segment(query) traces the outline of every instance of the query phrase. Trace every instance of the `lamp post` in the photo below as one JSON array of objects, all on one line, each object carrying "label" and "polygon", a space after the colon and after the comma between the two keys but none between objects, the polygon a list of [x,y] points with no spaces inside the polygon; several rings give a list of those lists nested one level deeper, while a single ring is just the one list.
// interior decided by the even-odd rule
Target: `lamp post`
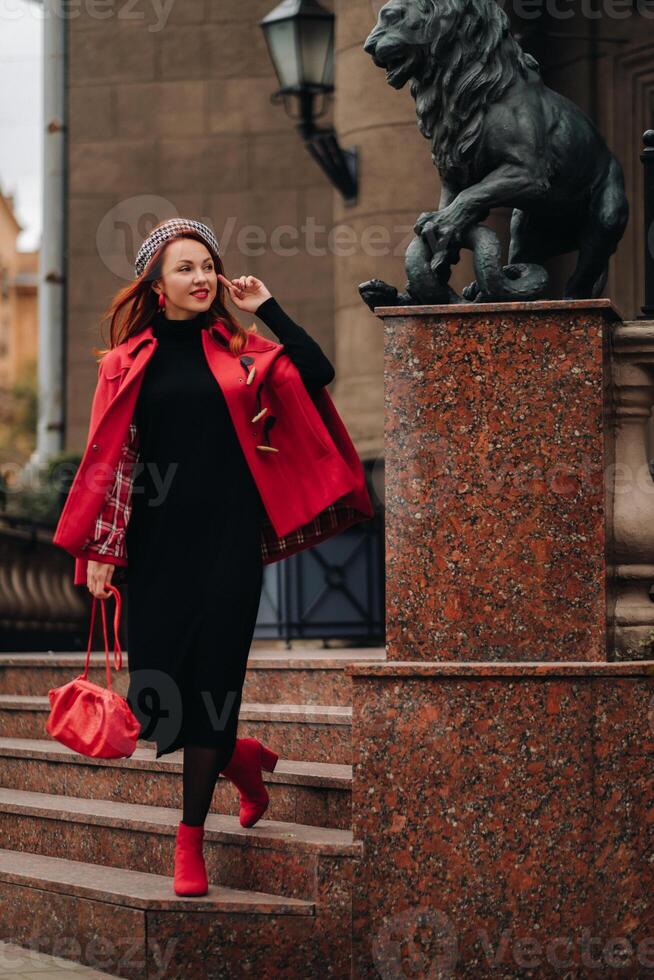
[{"label": "lamp post", "polygon": [[654,315],[654,130],[646,130],[643,135],[643,149],[639,157],[643,163],[644,183],[645,246],[645,303],[636,319],[651,319]]},{"label": "lamp post", "polygon": [[[338,189],[349,207],[356,203],[358,187],[357,170],[357,152],[355,148],[343,149],[333,128],[323,129],[316,126],[316,120],[324,114],[326,101],[334,91],[333,79],[334,57],[334,15],[323,8],[317,0],[284,0],[260,21],[271,59],[281,88],[270,97],[274,105],[283,102],[288,116],[298,121],[298,129],[310,154],[319,165],[334,187]],[[299,115],[293,115],[291,108],[294,102],[298,104]],[[316,113],[316,101],[322,99],[321,111]]]}]

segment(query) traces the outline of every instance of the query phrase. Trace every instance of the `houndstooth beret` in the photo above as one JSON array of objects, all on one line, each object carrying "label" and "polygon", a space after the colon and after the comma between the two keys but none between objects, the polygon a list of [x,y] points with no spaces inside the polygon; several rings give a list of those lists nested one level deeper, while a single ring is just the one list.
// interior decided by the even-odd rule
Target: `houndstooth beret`
[{"label": "houndstooth beret", "polygon": [[155,228],[140,246],[135,261],[134,270],[137,278],[143,273],[150,260],[164,242],[174,237],[181,231],[197,231],[209,247],[218,255],[220,254],[217,240],[209,227],[202,223],[193,219],[177,218],[171,218],[159,227]]}]

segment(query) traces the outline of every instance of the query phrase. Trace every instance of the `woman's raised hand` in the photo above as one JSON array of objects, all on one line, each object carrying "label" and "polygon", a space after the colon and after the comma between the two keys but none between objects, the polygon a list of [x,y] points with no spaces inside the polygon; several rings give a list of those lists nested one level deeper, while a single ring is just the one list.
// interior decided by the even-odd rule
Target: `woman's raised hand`
[{"label": "woman's raised hand", "polygon": [[261,280],[253,276],[242,276],[230,281],[221,274],[217,275],[218,280],[229,290],[230,296],[236,307],[242,311],[254,314],[260,305],[272,295]]}]

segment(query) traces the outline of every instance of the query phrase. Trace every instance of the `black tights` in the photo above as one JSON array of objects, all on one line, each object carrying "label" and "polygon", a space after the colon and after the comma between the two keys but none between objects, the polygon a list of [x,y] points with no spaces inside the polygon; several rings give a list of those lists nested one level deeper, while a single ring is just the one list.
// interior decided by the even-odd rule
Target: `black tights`
[{"label": "black tights", "polygon": [[208,813],[218,775],[228,764],[232,754],[232,749],[217,748],[188,744],[184,748],[183,775],[183,822],[187,825],[198,826],[204,824]]}]

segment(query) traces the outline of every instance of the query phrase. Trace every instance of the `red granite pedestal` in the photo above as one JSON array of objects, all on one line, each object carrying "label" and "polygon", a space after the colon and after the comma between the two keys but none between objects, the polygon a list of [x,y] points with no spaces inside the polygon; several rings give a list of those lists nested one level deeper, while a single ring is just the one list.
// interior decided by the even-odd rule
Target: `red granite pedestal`
[{"label": "red granite pedestal", "polygon": [[654,977],[654,781],[654,661],[612,662],[611,494],[612,433],[611,330],[620,319],[608,300],[375,310],[384,322],[386,370],[387,663],[353,665],[353,828],[365,854],[356,872],[353,915],[353,978]]},{"label": "red granite pedestal", "polygon": [[362,862],[357,865],[353,904],[353,978],[475,978],[498,977],[637,978],[654,976],[654,736],[653,729],[654,664],[641,662],[612,664],[437,664],[397,662],[385,665],[353,665],[353,838],[364,843]]},{"label": "red granite pedestal", "polygon": [[602,660],[606,658],[607,550],[610,545],[610,496],[605,493],[605,478],[613,460],[612,428],[604,423],[610,407],[610,324],[620,319],[608,300],[378,309],[385,331],[385,456],[387,608],[386,623],[387,657],[391,660]]}]

